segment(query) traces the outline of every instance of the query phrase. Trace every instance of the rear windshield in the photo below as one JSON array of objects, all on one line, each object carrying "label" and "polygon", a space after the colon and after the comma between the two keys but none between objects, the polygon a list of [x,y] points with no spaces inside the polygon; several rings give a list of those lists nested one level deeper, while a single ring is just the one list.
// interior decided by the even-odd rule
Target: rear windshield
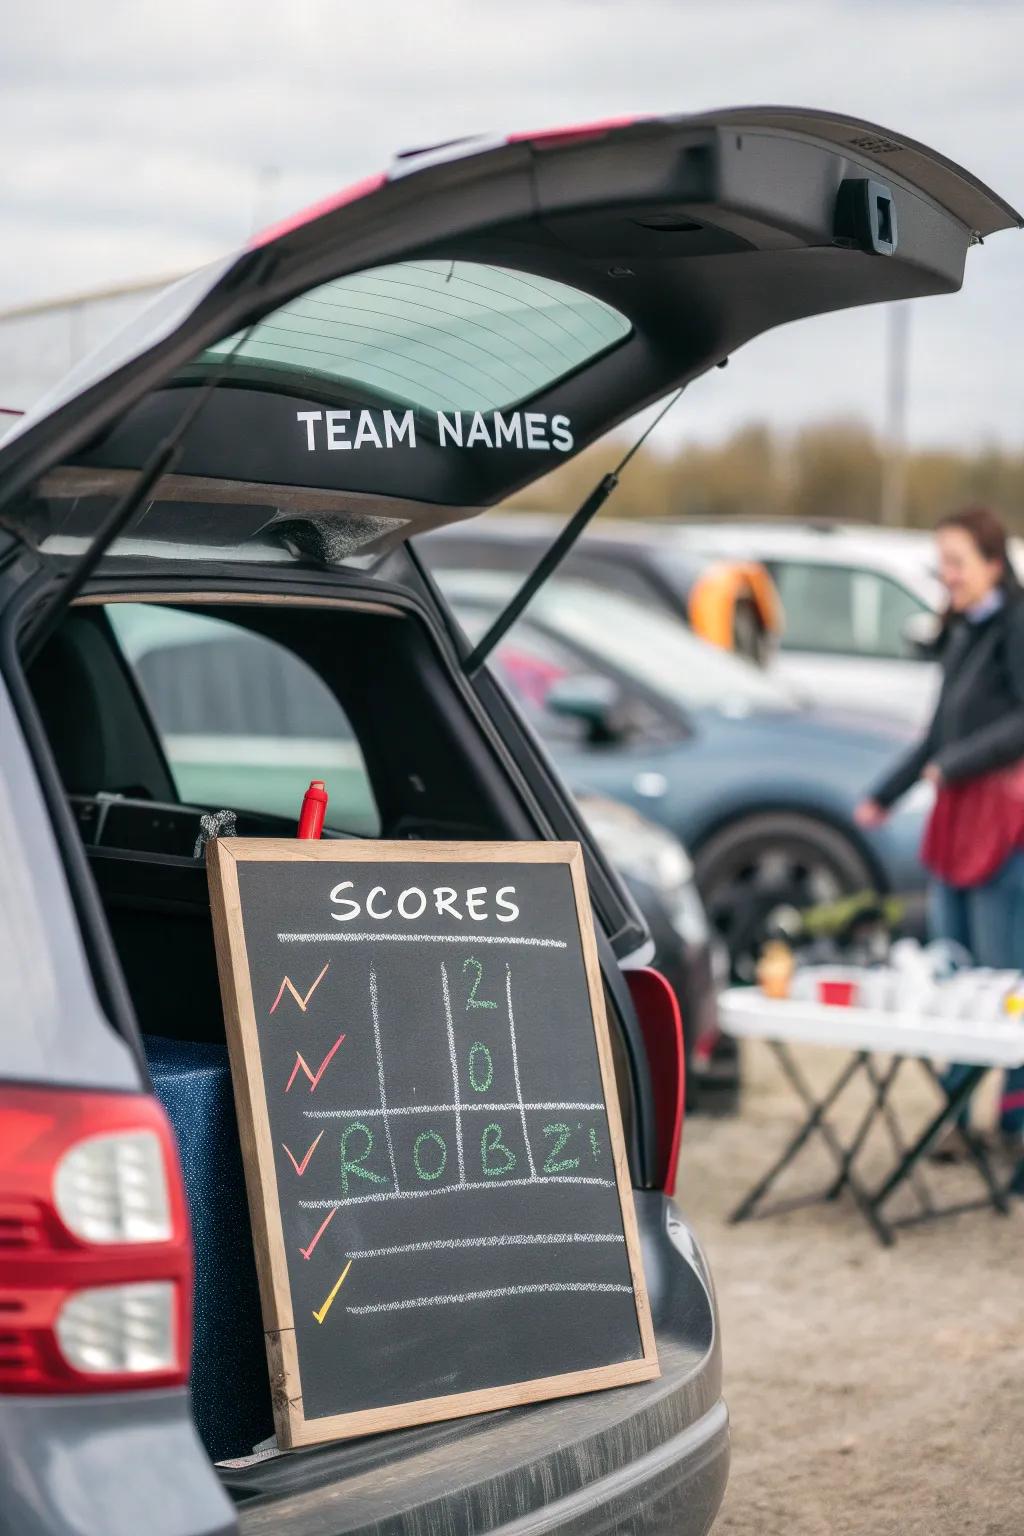
[{"label": "rear windshield", "polygon": [[385,266],[335,279],[298,297],[259,322],[240,347],[237,333],[205,351],[199,366],[220,365],[224,354],[233,352],[232,374],[240,370],[269,387],[290,381],[302,386],[332,384],[361,396],[429,411],[501,410],[532,397],[625,339],[631,328],[625,317],[606,303],[557,281],[500,267],[452,260],[423,260]]}]

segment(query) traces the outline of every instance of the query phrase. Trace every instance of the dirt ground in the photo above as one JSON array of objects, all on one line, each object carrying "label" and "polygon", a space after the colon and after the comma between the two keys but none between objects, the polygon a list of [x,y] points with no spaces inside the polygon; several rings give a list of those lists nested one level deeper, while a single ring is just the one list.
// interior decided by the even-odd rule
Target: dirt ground
[{"label": "dirt ground", "polygon": [[[766,1046],[745,1045],[745,1094],[741,1115],[717,1121],[693,1116],[685,1129],[677,1197],[708,1249],[718,1290],[733,1441],[732,1479],[714,1536],[1020,1536],[1024,1531],[1024,1201],[1006,1218],[983,1210],[904,1230],[890,1251],[879,1246],[846,1193],[840,1201],[734,1227],[725,1217],[786,1142],[799,1118],[799,1105]],[[916,1064],[908,1063],[893,1099],[908,1129],[923,1123],[936,1098]],[[785,1176],[780,1195],[798,1194],[827,1184],[831,1167],[825,1149],[807,1147]],[[933,1194],[944,1202],[973,1196],[977,1184],[959,1168],[931,1166],[926,1175]],[[891,1148],[881,1131],[867,1142],[860,1167],[870,1188],[891,1165]],[[797,1054],[816,1083],[828,1082],[839,1070],[841,1056],[808,1047]],[[865,1100],[850,1091],[836,1122],[848,1128]]]}]

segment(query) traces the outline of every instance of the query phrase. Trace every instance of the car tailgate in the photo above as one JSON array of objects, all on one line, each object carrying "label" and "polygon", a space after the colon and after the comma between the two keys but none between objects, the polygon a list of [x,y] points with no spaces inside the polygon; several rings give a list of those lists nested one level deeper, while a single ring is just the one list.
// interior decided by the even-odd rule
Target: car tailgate
[{"label": "car tailgate", "polygon": [[722,1395],[716,1307],[703,1258],[675,1205],[658,1192],[636,1192],[637,1211],[662,1371],[659,1379],[632,1386],[339,1444],[224,1473],[228,1488],[239,1503],[244,1536],[337,1536],[351,1532],[391,1533],[622,1530],[653,1532],[686,1529],[687,1536],[708,1530],[722,1497],[728,1468],[728,1422]]}]

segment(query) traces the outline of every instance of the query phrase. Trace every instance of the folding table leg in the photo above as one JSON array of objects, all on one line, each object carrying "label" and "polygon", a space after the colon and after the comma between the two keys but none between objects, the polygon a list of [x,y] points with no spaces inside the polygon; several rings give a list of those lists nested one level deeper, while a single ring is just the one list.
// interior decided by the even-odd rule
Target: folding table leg
[{"label": "folding table leg", "polygon": [[838,1176],[825,1193],[824,1198],[830,1201],[837,1199],[847,1183],[850,1170],[873,1124],[880,1114],[885,1114],[898,1154],[904,1151],[887,1099],[887,1095],[904,1058],[894,1057],[887,1071],[879,1075],[869,1054],[864,1052],[863,1066],[874,1088],[873,1097],[851,1141],[844,1152]]},{"label": "folding table leg", "polygon": [[[935,1115],[917,1139],[906,1151],[893,1171],[871,1198],[870,1203],[876,1214],[900,1184],[910,1176],[922,1158],[926,1155],[945,1126],[953,1124],[960,1109],[967,1101],[988,1068],[984,1066],[971,1066],[946,1097],[946,1103]],[[989,1190],[991,1202],[998,1210],[1006,1212],[1007,1207],[1005,1195],[996,1182],[983,1152],[968,1136],[967,1143],[974,1160]]]},{"label": "folding table leg", "polygon": [[728,1218],[731,1222],[738,1223],[749,1218],[763,1197],[816,1130],[824,1130],[823,1116],[836,1100],[856,1073],[863,1065],[863,1053],[853,1056],[835,1081],[832,1087],[821,1101],[816,1101],[783,1042],[769,1041],[785,1075],[809,1110],[807,1118],[775,1162]]}]

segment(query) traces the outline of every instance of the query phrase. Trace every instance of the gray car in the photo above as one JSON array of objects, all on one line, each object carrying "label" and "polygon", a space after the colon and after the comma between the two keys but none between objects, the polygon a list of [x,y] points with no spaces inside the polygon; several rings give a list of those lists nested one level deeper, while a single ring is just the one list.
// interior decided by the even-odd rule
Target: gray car
[{"label": "gray car", "polygon": [[[493,635],[471,648],[408,545],[410,536],[496,502],[774,324],[842,306],[956,290],[970,244],[1020,220],[975,178],[919,146],[839,115],[771,108],[576,128],[567,134],[463,142],[404,160],[171,289],[137,322],[79,368],[0,446],[0,982],[5,1026],[0,1053],[0,1530],[13,1536],[199,1536],[228,1533],[667,1531],[704,1536],[724,1496],[729,1454],[718,1322],[708,1264],[671,1193],[680,1113],[678,1045],[633,1003],[628,972],[650,954],[647,931],[538,744],[485,664]],[[198,832],[202,817],[233,811],[241,835],[287,835],[295,824],[265,806],[233,804],[230,783],[208,803],[187,802],[111,614],[137,602],[213,615],[286,650],[329,695],[358,746],[369,794],[360,825],[330,830],[364,837],[579,840],[584,848],[661,1377],[641,1385],[280,1455],[268,1441],[269,1391]],[[247,698],[227,689],[217,699],[221,718],[245,735]],[[283,744],[289,742],[292,696],[274,696]],[[615,486],[607,480],[588,501],[580,523]]]}]

